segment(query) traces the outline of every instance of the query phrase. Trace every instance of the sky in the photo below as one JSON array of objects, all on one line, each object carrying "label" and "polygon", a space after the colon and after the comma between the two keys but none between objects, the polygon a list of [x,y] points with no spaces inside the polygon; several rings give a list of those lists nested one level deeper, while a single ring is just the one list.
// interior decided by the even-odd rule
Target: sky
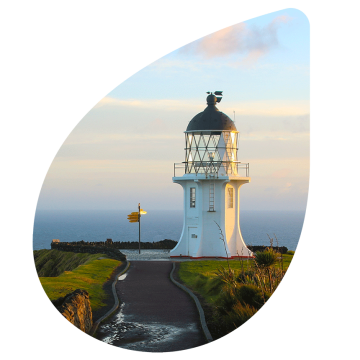
[{"label": "sky", "polygon": [[174,163],[184,162],[184,132],[190,120],[206,107],[206,91],[223,90],[223,98],[217,108],[233,119],[240,134],[238,160],[250,163],[251,182],[241,188],[241,210],[305,210],[308,190],[310,149],[309,64],[309,23],[303,12],[293,9],[286,9],[249,20],[217,31],[176,50],[142,69],[111,91],[92,108],[78,124],[63,143],[49,169],[39,197],[37,209],[134,209],[140,201],[144,209],[183,209],[183,189],[172,181]]}]

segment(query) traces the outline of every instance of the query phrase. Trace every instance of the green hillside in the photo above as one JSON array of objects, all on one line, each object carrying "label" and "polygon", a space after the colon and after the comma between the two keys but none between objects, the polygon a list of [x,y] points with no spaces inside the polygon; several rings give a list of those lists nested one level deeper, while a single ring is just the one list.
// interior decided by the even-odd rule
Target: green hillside
[{"label": "green hillside", "polygon": [[34,250],[34,258],[37,272],[39,277],[55,277],[60,275],[65,271],[71,271],[81,265],[96,259],[102,256],[107,257],[106,255],[100,254],[78,253],[68,252],[56,250],[43,249],[41,250]]}]

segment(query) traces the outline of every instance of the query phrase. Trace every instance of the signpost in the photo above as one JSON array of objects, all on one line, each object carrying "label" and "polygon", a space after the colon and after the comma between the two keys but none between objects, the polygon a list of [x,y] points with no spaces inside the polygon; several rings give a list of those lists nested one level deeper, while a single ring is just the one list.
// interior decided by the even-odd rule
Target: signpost
[{"label": "signpost", "polygon": [[140,202],[138,205],[138,212],[133,212],[130,214],[129,214],[127,219],[128,219],[130,223],[134,223],[138,222],[139,224],[139,255],[140,253],[140,245],[141,241],[140,234],[141,234],[140,221],[141,215],[143,215],[147,213],[147,212],[140,208]]}]

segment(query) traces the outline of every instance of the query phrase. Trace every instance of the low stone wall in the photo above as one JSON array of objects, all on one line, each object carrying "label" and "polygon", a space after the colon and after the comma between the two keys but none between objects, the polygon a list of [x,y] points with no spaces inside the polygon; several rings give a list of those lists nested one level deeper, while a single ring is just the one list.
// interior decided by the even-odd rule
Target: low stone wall
[{"label": "low stone wall", "polygon": [[[90,242],[82,240],[75,242],[62,242],[58,239],[53,239],[51,243],[61,243],[62,245],[81,246],[90,246],[92,247],[97,246],[116,249],[139,249],[139,241],[133,241],[132,242],[126,241],[113,241],[109,237],[106,241]],[[172,249],[176,246],[178,242],[173,240],[165,239],[160,241],[154,242],[141,242],[141,249]]]},{"label": "low stone wall", "polygon": [[92,317],[92,311],[88,292],[85,290],[78,289],[73,292],[65,296],[54,301],[53,302],[54,305],[59,311],[67,320],[85,333],[89,333],[91,329],[93,324]]},{"label": "low stone wall", "polygon": [[111,258],[121,261],[126,261],[126,256],[117,249],[111,248],[104,246],[81,245],[72,245],[71,243],[53,242],[51,244],[51,249],[56,249],[56,250],[72,252],[79,253],[92,253],[90,254],[100,253],[105,254]]}]

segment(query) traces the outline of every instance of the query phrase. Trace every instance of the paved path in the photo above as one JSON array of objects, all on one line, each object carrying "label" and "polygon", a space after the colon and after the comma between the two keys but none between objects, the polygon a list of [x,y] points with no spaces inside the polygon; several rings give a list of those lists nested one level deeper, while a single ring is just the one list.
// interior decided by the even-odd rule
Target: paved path
[{"label": "paved path", "polygon": [[176,351],[191,348],[205,344],[206,341],[200,326],[199,315],[194,302],[186,293],[171,282],[169,277],[172,267],[172,261],[132,261],[125,279],[118,281],[116,289],[121,302],[121,308],[110,319],[99,326],[98,339],[118,347],[141,351],[156,352]]}]

